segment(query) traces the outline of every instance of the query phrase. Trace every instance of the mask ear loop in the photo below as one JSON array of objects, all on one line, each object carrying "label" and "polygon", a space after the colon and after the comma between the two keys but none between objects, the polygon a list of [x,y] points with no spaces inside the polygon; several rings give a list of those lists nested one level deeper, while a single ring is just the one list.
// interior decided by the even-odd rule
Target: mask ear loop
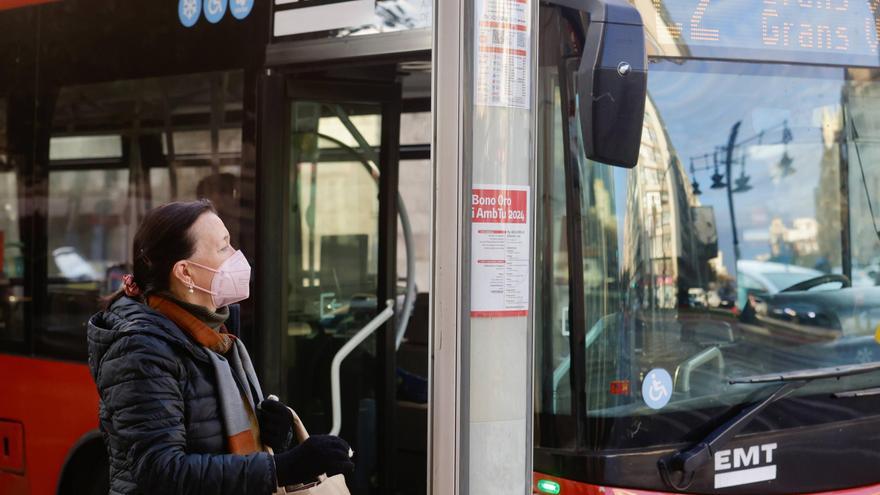
[{"label": "mask ear loop", "polygon": [[[207,294],[214,295],[214,292],[200,287],[194,283],[191,276],[188,281],[184,282],[187,288],[187,292],[194,295],[195,291],[192,289],[198,289],[203,292]],[[210,267],[201,264],[194,261],[186,260],[187,263],[191,263],[196,266],[215,273],[220,273],[220,270],[216,270]]]},{"label": "mask ear loop", "polygon": [[[194,284],[191,276],[189,280],[186,284],[188,288],[188,292],[193,295],[194,289],[198,289],[201,291],[213,296],[215,294],[213,291],[205,289]],[[187,262],[192,264],[196,266],[210,271],[216,274],[221,272],[218,270],[214,269],[190,260],[186,260]]]}]

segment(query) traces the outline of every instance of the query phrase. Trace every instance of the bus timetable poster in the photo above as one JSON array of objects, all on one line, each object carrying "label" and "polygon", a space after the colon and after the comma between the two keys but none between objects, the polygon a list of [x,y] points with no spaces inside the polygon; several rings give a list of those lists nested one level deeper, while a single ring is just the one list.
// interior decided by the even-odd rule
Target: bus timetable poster
[{"label": "bus timetable poster", "polygon": [[471,316],[482,318],[527,316],[530,302],[530,285],[529,186],[475,185],[472,192],[471,301]]}]

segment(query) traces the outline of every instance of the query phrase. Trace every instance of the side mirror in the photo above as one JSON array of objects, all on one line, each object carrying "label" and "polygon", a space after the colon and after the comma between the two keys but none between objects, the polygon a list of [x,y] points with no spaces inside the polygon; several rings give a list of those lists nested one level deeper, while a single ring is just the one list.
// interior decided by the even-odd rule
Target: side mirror
[{"label": "side mirror", "polygon": [[577,95],[583,142],[587,158],[611,165],[633,168],[638,162],[647,93],[647,62],[643,21],[638,11],[625,0],[546,0],[550,3],[585,13],[587,17],[581,61],[577,73]]}]

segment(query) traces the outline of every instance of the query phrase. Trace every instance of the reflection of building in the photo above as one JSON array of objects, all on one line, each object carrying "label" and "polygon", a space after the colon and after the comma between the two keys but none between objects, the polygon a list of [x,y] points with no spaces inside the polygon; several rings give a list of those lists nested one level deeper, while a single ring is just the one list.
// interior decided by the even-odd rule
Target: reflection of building
[{"label": "reflection of building", "polygon": [[[625,224],[623,268],[630,278],[630,285],[643,289],[644,304],[662,308],[673,308],[679,303],[679,297],[685,297],[689,289],[706,287],[710,274],[707,259],[717,257],[717,242],[714,230],[714,218],[710,208],[701,207],[689,184],[689,179],[677,155],[651,97],[646,100],[645,118],[638,166],[631,172],[627,186],[627,214]],[[710,228],[694,228],[698,218]]]},{"label": "reflection of building", "polygon": [[772,255],[777,258],[788,255],[803,256],[819,253],[819,222],[812,218],[798,218],[794,220],[791,228],[786,227],[784,221],[779,218],[774,218],[771,222],[769,227],[771,251]]},{"label": "reflection of building", "polygon": [[841,266],[841,234],[842,228],[841,219],[840,184],[840,155],[839,144],[842,130],[842,116],[839,108],[833,108],[824,107],[821,114],[823,145],[823,151],[820,167],[820,175],[815,194],[815,202],[816,220],[822,227],[817,234],[818,250],[821,256],[834,266]]}]

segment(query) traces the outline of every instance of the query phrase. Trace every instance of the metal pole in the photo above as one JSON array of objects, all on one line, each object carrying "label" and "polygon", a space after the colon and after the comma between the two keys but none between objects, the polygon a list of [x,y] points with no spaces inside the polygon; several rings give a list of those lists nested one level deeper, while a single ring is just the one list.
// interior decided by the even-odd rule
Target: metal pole
[{"label": "metal pole", "polygon": [[466,243],[464,219],[469,209],[466,205],[470,180],[470,165],[463,157],[464,81],[467,63],[464,58],[465,46],[463,21],[467,4],[462,0],[435,0],[432,59],[432,105],[433,127],[432,156],[432,222],[429,348],[428,479],[428,495],[459,495],[462,458],[461,411],[461,335],[465,324],[466,304],[462,292],[467,275],[467,265],[463,262]]}]

